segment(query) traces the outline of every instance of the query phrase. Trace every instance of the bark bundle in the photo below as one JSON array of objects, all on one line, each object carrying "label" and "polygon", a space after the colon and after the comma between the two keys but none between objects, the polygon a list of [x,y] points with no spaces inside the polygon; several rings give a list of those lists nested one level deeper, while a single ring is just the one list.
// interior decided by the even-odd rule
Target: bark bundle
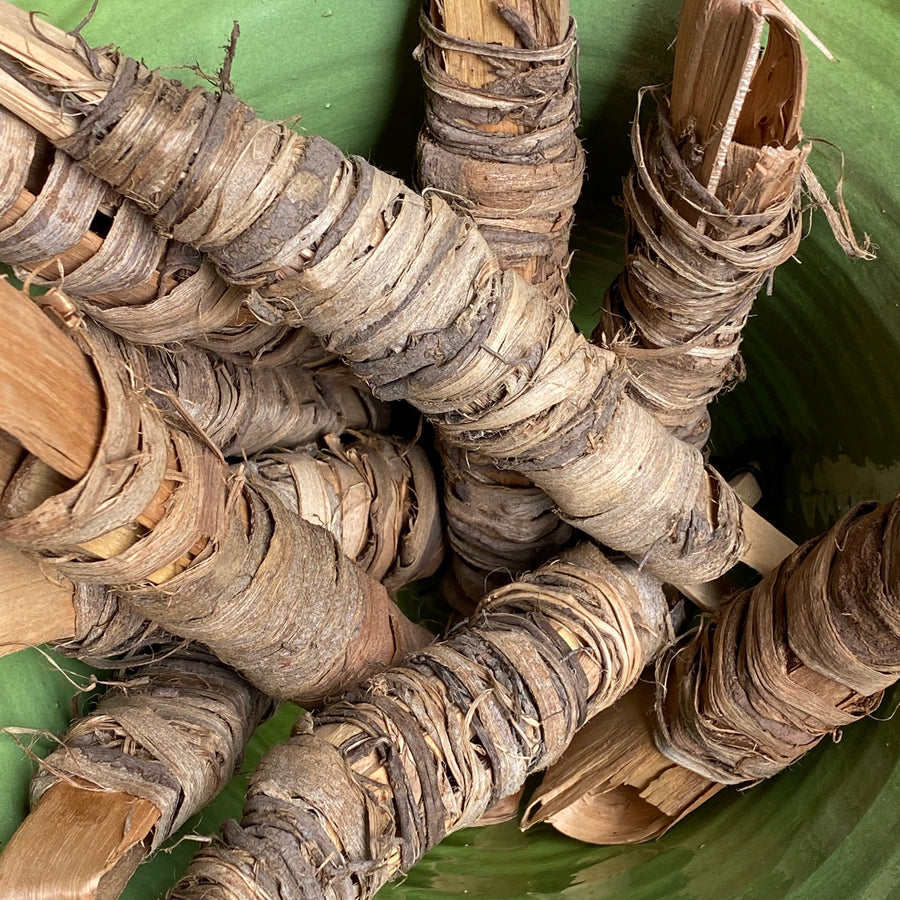
[{"label": "bark bundle", "polygon": [[92,713],[76,721],[66,734],[63,746],[44,761],[31,786],[32,804],[55,784],[71,780],[88,789],[121,792],[150,801],[161,813],[149,845],[154,850],[196,812],[217,796],[238,767],[253,730],[273,711],[273,702],[233,671],[197,646],[188,646],[130,672],[106,694]]},{"label": "bark bundle", "polygon": [[[438,27],[442,16],[435,8],[420,15],[422,38],[417,53],[426,90],[426,119],[417,146],[418,180],[424,189],[437,189],[453,204],[472,217],[502,267],[513,270],[538,287],[554,307],[568,313],[572,302],[567,284],[570,234],[584,170],[584,154],[575,133],[578,122],[577,80],[572,66],[577,49],[574,20],[561,43],[552,22],[542,29],[518,23],[515,46],[466,39]],[[439,443],[444,473],[444,504],[451,551],[449,602],[468,615],[486,592],[551,558],[571,540],[572,528],[559,520],[549,498],[520,474],[499,471],[485,456]],[[460,59],[486,69],[485,77],[477,77]]]},{"label": "bark bundle", "polygon": [[[422,198],[360,159],[347,159],[322,139],[300,137],[283,126],[263,122],[230,94],[215,95],[169,82],[132,60],[115,57],[116,72],[105,98],[87,108],[66,94],[66,107],[86,112],[75,134],[58,142],[93,171],[133,196],[175,237],[209,254],[229,280],[254,285],[270,308],[317,333],[387,399],[405,397],[430,416],[450,443],[485,454],[505,467],[525,473],[554,499],[568,521],[644,562],[647,568],[676,583],[706,580],[729,568],[743,551],[739,501],[717,473],[703,466],[699,454],[664,433],[654,420],[623,395],[626,375],[611,355],[586,344],[563,315],[552,311],[537,290],[500,268],[475,227],[454,215],[439,197]],[[4,57],[5,68],[19,65]]]},{"label": "bark bundle", "polygon": [[246,898],[255,900],[370,897],[386,882],[410,867],[447,833],[475,822],[494,802],[516,791],[527,776],[558,757],[579,725],[629,688],[667,633],[667,605],[659,584],[630,563],[616,568],[594,546],[583,544],[531,575],[490,594],[469,625],[444,642],[430,646],[318,714],[314,725],[269,752],[253,777],[242,824],[226,824],[223,842],[202,851],[169,896],[176,898]]}]

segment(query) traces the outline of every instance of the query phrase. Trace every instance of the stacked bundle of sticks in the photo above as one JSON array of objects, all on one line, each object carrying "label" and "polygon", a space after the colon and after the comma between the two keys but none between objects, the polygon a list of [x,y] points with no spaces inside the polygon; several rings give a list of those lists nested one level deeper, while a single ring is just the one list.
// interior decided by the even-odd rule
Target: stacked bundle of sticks
[{"label": "stacked bundle of sticks", "polygon": [[[687,0],[673,95],[645,142],[635,135],[638,170],[625,187],[632,230],[627,268],[612,291],[599,344],[585,342],[568,321],[568,240],[585,160],[576,138],[575,28],[565,2],[434,0],[423,14],[420,56],[430,104],[418,151],[424,195],[323,141],[259,119],[227,89],[234,39],[216,92],[186,87],[112,51],[100,51],[0,3],[1,258],[29,283],[51,288],[37,300],[3,282],[0,294],[13,348],[0,366],[7,402],[0,416],[0,554],[46,615],[35,621],[4,590],[0,644],[9,650],[51,639],[59,650],[122,671],[116,687],[72,729],[33,782],[34,810],[0,858],[0,889],[12,896],[115,897],[138,863],[225,784],[252,730],[284,698],[318,710],[287,743],[271,750],[253,777],[243,821],[198,855],[172,898],[369,897],[451,831],[471,824],[564,754],[577,729],[631,690],[646,665],[673,642],[681,615],[675,587],[709,607],[722,601],[718,578],[740,560],[768,576],[754,597],[768,598],[774,586],[799,610],[829,582],[825,568],[794,580],[793,544],[753,513],[701,455],[706,402],[728,377],[752,296],[799,239],[799,186],[807,152],[798,139],[806,71],[794,22],[786,12],[749,3]],[[405,617],[390,595],[440,566],[442,505],[447,513],[454,605],[476,611],[442,643]],[[444,468],[444,505],[428,455],[412,435],[390,436],[392,400],[407,400],[433,424]],[[719,748],[684,749],[689,712],[660,703],[660,721],[678,754],[721,772]],[[893,513],[859,539],[850,588],[893,548]],[[741,35],[736,77],[708,98],[700,72],[734,46],[722,33]],[[834,679],[857,693],[834,701],[844,717],[871,706],[860,682]],[[674,148],[670,126],[690,118],[698,132]],[[780,129],[754,133],[773,109],[792,111]],[[650,319],[678,322],[674,334],[651,338]],[[775,34],[761,62],[756,51],[764,19]],[[707,153],[692,171],[675,164],[699,146]],[[648,277],[665,258],[678,286]],[[656,382],[685,388],[663,408]],[[811,629],[831,607],[802,613]],[[894,591],[895,567],[884,566],[885,592]],[[58,848],[35,868],[36,846]],[[686,289],[708,272],[701,298]],[[718,724],[719,706],[695,712]],[[893,660],[865,664],[893,673]]]}]

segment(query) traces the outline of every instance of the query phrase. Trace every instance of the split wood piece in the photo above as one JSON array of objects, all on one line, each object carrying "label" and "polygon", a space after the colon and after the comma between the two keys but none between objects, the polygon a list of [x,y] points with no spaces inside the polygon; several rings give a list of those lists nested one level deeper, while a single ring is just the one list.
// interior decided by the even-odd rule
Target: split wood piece
[{"label": "split wood piece", "polygon": [[630,704],[621,704],[589,723],[535,794],[522,824],[547,821],[568,835],[599,844],[643,841],[657,837],[726,785],[768,778],[792,764],[827,735],[873,712],[885,690],[900,677],[900,567],[900,499],[886,505],[862,504],[846,515],[825,535],[802,546],[756,587],[735,595],[695,631],[667,650],[657,665],[655,707],[650,687]]},{"label": "split wood piece", "polygon": [[[5,896],[19,900],[117,900],[145,855],[145,839],[158,822],[159,812],[149,801],[122,793],[99,794],[63,783],[45,795],[31,814],[14,834],[0,858],[0,886]],[[66,834],[66,841],[53,841],[54,832]]]},{"label": "split wood piece", "polygon": [[257,725],[272,711],[273,703],[236,674],[198,648],[188,648],[133,671],[112,687],[93,712],[72,724],[62,746],[45,760],[31,786],[33,808],[0,856],[0,896],[25,900],[116,900],[141,860],[219,793],[239,765],[246,744]]},{"label": "split wood piece", "polygon": [[314,367],[335,359],[310,332],[260,320],[252,310],[253,296],[250,290],[227,285],[195,250],[160,236],[131,200],[120,198],[105,184],[76,165],[65,154],[48,146],[42,134],[4,110],[0,110],[0,261],[12,265],[18,275],[34,284],[64,288],[66,298],[54,293],[46,298],[65,321],[88,315],[131,341],[156,345],[194,343],[242,365],[273,367],[294,363]]},{"label": "split wood piece", "polygon": [[[576,53],[575,26],[567,16],[568,4],[557,2],[496,4],[481,0],[435,0],[421,15],[422,40],[417,50],[426,91],[426,121],[417,141],[418,179],[423,190],[435,189],[474,219],[501,266],[517,271],[525,280],[538,286],[553,305],[568,312],[572,303],[566,282],[574,204],[581,190],[585,158],[576,135],[579,91],[573,63]],[[571,541],[572,529],[560,521],[549,498],[520,474],[501,472],[479,453],[462,451],[439,441],[444,473],[444,502],[451,556],[443,593],[455,608],[468,616],[486,592],[549,559]]]},{"label": "split wood piece", "polygon": [[594,545],[582,544],[528,577],[492,592],[469,624],[443,643],[432,645],[315,716],[313,724],[267,754],[251,780],[242,823],[226,824],[222,840],[201,851],[169,896],[174,900],[220,897],[260,900],[315,897],[366,898],[410,867],[447,834],[477,820],[494,803],[519,788],[527,776],[558,757],[580,724],[633,685],[644,661],[656,652],[667,633],[667,605],[660,584],[629,562],[617,568]]},{"label": "split wood piece", "polygon": [[[106,412],[102,437],[86,475],[75,484],[34,506],[27,463],[14,477],[3,496],[7,520],[0,525],[0,540],[41,553],[54,573],[77,582],[111,585],[127,594],[130,604],[174,634],[202,641],[266,692],[309,705],[396,659],[431,637],[405,618],[382,587],[341,554],[330,533],[291,514],[265,482],[242,470],[230,474],[224,460],[204,443],[165,424],[158,409],[133,387],[130,374],[138,365],[132,345],[116,344],[113,336],[85,325],[77,334],[90,351],[103,388]],[[153,528],[139,527],[138,516],[154,503]],[[37,345],[31,357],[37,362],[50,347]],[[164,486],[165,502],[156,500]]]},{"label": "split wood piece", "polygon": [[[625,182],[624,206],[629,228],[626,268],[607,292],[603,317],[593,339],[628,361],[631,377],[628,393],[682,439],[702,447],[710,434],[708,405],[729,383],[745,375],[738,345],[757,292],[772,279],[776,267],[792,257],[801,239],[801,191],[809,145],[801,145],[800,119],[805,99],[807,64],[793,16],[753,0],[684,0],[676,45],[675,71],[671,98],[659,97],[657,115],[642,138],[637,114],[631,131],[635,165]],[[759,43],[765,24],[770,28],[765,52],[760,54]]]},{"label": "split wood piece", "polygon": [[[710,580],[730,568],[744,552],[740,502],[716,472],[703,464],[699,453],[668,435],[651,416],[623,394],[626,374],[612,353],[588,344],[565,317],[514,273],[502,271],[474,225],[456,216],[438,196],[421,197],[359,158],[347,159],[329,143],[258,119],[232,95],[185,88],[124,58],[98,54],[95,71],[62,42],[37,36],[22,13],[4,2],[0,39],[2,103],[41,129],[96,174],[127,189],[172,237],[206,252],[228,280],[256,285],[260,302],[292,324],[305,324],[354,367],[384,400],[406,398],[432,419],[446,440],[528,476],[554,500],[567,522],[641,561],[647,569],[676,584]],[[52,93],[46,87],[47,67],[54,68]],[[57,34],[49,25],[41,25],[41,35]],[[30,74],[45,69],[40,82]]]},{"label": "split wood piece", "polygon": [[[4,322],[4,349],[0,357],[0,427],[14,437],[26,448],[68,477],[75,478],[84,473],[93,457],[100,437],[103,415],[100,389],[89,361],[75,344],[61,335],[58,328],[31,302],[22,303],[22,295],[5,280],[0,280],[0,317]],[[52,348],[52,352],[43,353],[39,365],[35,364],[34,347]]]}]

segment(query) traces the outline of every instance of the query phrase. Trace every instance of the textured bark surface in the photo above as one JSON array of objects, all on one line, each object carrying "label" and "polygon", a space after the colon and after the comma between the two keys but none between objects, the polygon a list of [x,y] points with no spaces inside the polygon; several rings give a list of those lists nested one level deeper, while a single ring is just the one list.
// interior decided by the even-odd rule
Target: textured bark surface
[{"label": "textured bark surface", "polygon": [[387,430],[391,415],[388,406],[374,398],[366,386],[343,365],[336,362],[314,370],[298,364],[260,368],[238,365],[200,348],[185,346],[174,352],[149,346],[132,352],[144,364],[132,375],[139,386],[145,386],[149,397],[174,421],[204,437],[227,457],[245,458],[270,448],[292,448],[321,440],[325,435],[350,430]]},{"label": "textured bark surface", "polygon": [[439,497],[432,466],[420,446],[401,439],[357,432],[343,436],[331,435],[326,438],[326,449],[267,454],[253,463],[260,476],[277,492],[287,508],[305,520],[321,525],[333,534],[344,554],[391,592],[436,571],[443,557],[443,535]]},{"label": "textured bark surface", "polygon": [[420,17],[422,37],[417,53],[426,89],[426,122],[417,142],[418,176],[421,186],[445,192],[448,200],[472,216],[503,267],[516,270],[528,281],[536,285],[553,304],[568,312],[572,302],[566,282],[570,258],[569,238],[584,171],[584,155],[575,133],[578,122],[578,87],[573,65],[577,50],[574,20],[562,36],[555,27],[540,33],[523,21],[515,31],[510,25],[505,44],[474,38],[472,27],[464,34],[449,26],[445,9],[455,5],[446,1]]},{"label": "textured bark surface", "polygon": [[617,568],[594,547],[584,544],[525,579],[492,592],[468,625],[445,642],[432,645],[316,716],[314,725],[268,753],[253,778],[242,823],[227,824],[222,842],[202,851],[170,895],[174,898],[244,898],[256,900],[371,897],[383,883],[405,871],[447,833],[475,822],[493,803],[517,790],[528,775],[558,757],[578,726],[633,685],[644,662],[667,637],[667,604],[658,583],[629,563]]},{"label": "textured bark surface", "polygon": [[[404,397],[430,416],[448,442],[485,454],[505,467],[525,473],[555,501],[566,519],[604,542],[642,560],[648,569],[673,582],[709,580],[730,567],[743,551],[739,501],[717,474],[704,466],[699,453],[667,435],[651,417],[622,394],[626,376],[611,354],[588,345],[565,317],[514,274],[502,271],[478,232],[434,195],[424,199],[360,159],[348,159],[322,139],[300,137],[282,125],[263,122],[231,95],[185,88],[127,59],[106,60],[84,74],[90,84],[88,107],[69,94],[66,124],[78,113],[77,132],[57,142],[111,184],[124,188],[174,237],[210,254],[228,280],[255,285],[271,309],[317,333],[387,399]],[[4,55],[2,67],[21,71],[21,64]],[[28,89],[40,94],[39,84],[28,80]]]},{"label": "textured bark surface", "polygon": [[900,673],[900,620],[896,614],[900,597],[900,499],[880,506],[870,502],[854,508],[826,533],[802,546],[754,588],[734,595],[718,613],[704,619],[700,627],[666,649],[657,663],[656,702],[648,689],[601,714],[581,731],[557,767],[550,769],[532,799],[524,823],[547,821],[568,835],[601,844],[640,842],[658,837],[725,786],[768,778],[789,767],[828,735],[839,735],[843,727],[872,713]]},{"label": "textured bark surface", "polygon": [[[139,611],[181,637],[200,640],[268,693],[307,703],[316,702],[427,641],[430,636],[407,620],[390,600],[384,588],[343,555],[331,534],[288,511],[273,488],[249,469],[229,469],[224,459],[205,443],[166,424],[159,410],[132,384],[132,373],[140,369],[135,348],[116,343],[109,333],[80,331],[101,377],[107,414],[100,446],[84,478],[34,506],[26,463],[5,491],[0,538],[24,549],[38,550],[57,573],[78,583],[113,585]],[[157,508],[152,531],[136,524],[151,504]],[[125,526],[128,539],[119,546],[110,544],[107,536]]]}]

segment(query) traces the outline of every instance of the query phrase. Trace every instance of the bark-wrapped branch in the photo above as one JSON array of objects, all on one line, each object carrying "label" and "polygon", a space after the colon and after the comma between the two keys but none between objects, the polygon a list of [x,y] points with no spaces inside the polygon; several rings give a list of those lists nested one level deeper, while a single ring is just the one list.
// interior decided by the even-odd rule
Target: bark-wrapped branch
[{"label": "bark-wrapped branch", "polygon": [[471,613],[475,598],[533,568],[557,553],[572,541],[573,531],[568,524],[560,520],[546,495],[523,477],[471,459],[464,451],[441,444],[447,543],[454,553],[449,562],[452,584],[448,599],[460,611]]},{"label": "bark-wrapped branch", "polygon": [[667,634],[667,605],[659,584],[630,563],[616,568],[593,546],[584,544],[521,581],[498,589],[489,596],[469,624],[443,643],[427,648],[316,716],[314,728],[269,751],[253,777],[242,824],[228,823],[221,843],[202,851],[169,896],[173,898],[251,898],[255,900],[371,897],[384,883],[408,869],[450,831],[474,823],[493,803],[517,790],[527,776],[558,757],[579,725],[630,687]]},{"label": "bark-wrapped branch", "polygon": [[161,813],[149,847],[157,847],[220,792],[237,767],[252,732],[273,709],[273,702],[227,667],[196,647],[188,647],[131,671],[121,682],[113,685],[92,713],[76,721],[65,735],[64,745],[46,758],[30,789],[33,803],[61,780],[72,779],[83,786],[104,791],[116,791],[149,800]]},{"label": "bark-wrapped branch", "polygon": [[0,259],[35,284],[61,287],[74,305],[58,310],[62,313],[87,315],[131,341],[155,345],[188,342],[213,350],[238,364],[271,367],[292,363],[315,367],[334,358],[309,331],[260,320],[251,310],[254,295],[247,289],[228,285],[194,249],[160,236],[133,202],[120,196],[61,152],[47,146],[46,139],[20,120],[0,108],[0,164],[4,176],[0,184]]},{"label": "bark-wrapped branch", "polygon": [[[73,486],[34,506],[25,466],[11,482],[4,495],[7,519],[0,527],[0,538],[20,547],[40,551],[58,574],[73,581],[116,586],[140,612],[182,637],[199,640],[269,694],[312,704],[426,641],[428,635],[408,621],[393,604],[384,589],[341,553],[331,534],[288,511],[273,488],[249,470],[229,470],[225,461],[200,440],[166,425],[159,410],[132,386],[130,372],[138,368],[133,348],[115,344],[110,335],[94,331],[86,339],[103,386],[106,414],[102,439],[87,474]],[[152,531],[137,524],[147,508],[157,511]],[[124,526],[127,539],[120,545],[108,538]]]},{"label": "bark-wrapped branch", "polygon": [[[801,239],[801,186],[809,145],[801,145],[800,121],[806,90],[806,61],[793,20],[771,6],[687,0],[681,13],[672,96],[659,97],[657,113],[643,136],[637,111],[631,137],[635,166],[624,182],[624,207],[629,229],[626,267],[607,293],[603,318],[593,338],[629,361],[629,394],[683,440],[702,447],[709,436],[708,402],[744,372],[738,346],[756,294],[773,276],[775,268],[793,256]],[[759,54],[759,38],[767,21],[770,31],[764,55]]]},{"label": "bark-wrapped branch", "polygon": [[173,419],[188,423],[229,457],[245,457],[273,448],[291,448],[320,440],[327,434],[353,430],[385,431],[390,420],[389,407],[374,398],[364,384],[341,364],[331,364],[314,370],[295,364],[274,368],[241,366],[195,347],[185,346],[174,352],[151,347],[135,349],[131,355],[145,363],[134,374],[136,384],[146,386],[150,398]]},{"label": "bark-wrapped branch", "polygon": [[31,786],[33,810],[0,855],[0,891],[5,897],[102,898],[116,898],[138,863],[220,792],[239,765],[251,733],[272,710],[274,703],[198,646],[184,648],[121,676],[91,713],[72,724],[61,747],[44,760]]},{"label": "bark-wrapped branch", "polygon": [[570,260],[569,239],[584,172],[584,154],[575,133],[578,123],[578,87],[573,65],[577,47],[574,20],[569,20],[568,34],[559,34],[559,14],[545,31],[523,27],[508,29],[516,44],[509,46],[456,34],[435,9],[430,16],[426,7],[420,18],[422,37],[417,53],[426,89],[426,124],[418,139],[418,176],[422,186],[439,189],[471,215],[504,268],[513,268],[538,287],[553,304],[568,312],[572,304],[566,280]]},{"label": "bark-wrapped branch", "polygon": [[[436,190],[472,217],[502,266],[519,272],[525,280],[538,286],[556,308],[568,311],[571,304],[566,280],[574,202],[580,193],[585,159],[575,133],[578,112],[577,83],[573,67],[576,45],[574,24],[554,3],[542,5],[543,19],[529,3],[519,4],[516,13],[530,13],[531,23],[520,17],[510,24],[495,7],[448,0],[424,8],[419,22],[423,34],[417,52],[426,89],[426,120],[418,141],[418,179],[422,188]],[[559,520],[548,496],[519,474],[500,471],[483,455],[439,443],[444,473],[444,498],[451,555],[447,591],[451,604],[469,614],[487,591],[546,561],[570,541],[572,529]]]},{"label": "bark-wrapped branch", "polygon": [[658,661],[657,746],[668,758],[710,779],[727,785],[771,777],[797,760],[826,736],[874,711],[884,692],[900,675],[900,500],[887,504],[861,503],[823,536],[802,546],[758,586],[733,598],[714,619],[706,620],[697,633]]},{"label": "bark-wrapped branch", "polygon": [[[44,50],[81,69],[79,86],[54,77],[53,108],[65,107],[54,139],[92,171],[138,200],[173,237],[208,253],[228,280],[256,285],[271,308],[320,335],[387,399],[405,397],[432,418],[448,441],[527,475],[555,501],[566,519],[603,542],[642,560],[648,569],[675,583],[709,580],[729,568],[744,550],[740,502],[717,473],[703,466],[700,454],[670,436],[624,393],[625,373],[612,354],[587,344],[562,313],[552,311],[537,289],[500,267],[475,227],[433,195],[424,199],[361,159],[347,159],[324,139],[300,137],[281,124],[265,123],[233,96],[188,89],[120,56],[92,56],[98,73],[61,48],[73,40],[60,35],[60,43]],[[15,74],[31,101],[49,106],[39,80],[28,76],[27,51],[16,60],[3,52],[0,65]]]},{"label": "bark-wrapped branch", "polygon": [[725,786],[770,777],[791,765],[826,736],[872,712],[900,673],[900,621],[896,615],[900,598],[900,500],[884,505],[864,504],[851,511],[826,534],[802,546],[753,589],[737,594],[695,632],[671,647],[657,663],[657,703],[651,690],[600,715],[581,732],[558,766],[549,770],[526,813],[525,825],[546,820],[565,833],[595,843],[637,842],[657,837]]},{"label": "bark-wrapped branch", "polygon": [[301,451],[266,454],[252,463],[268,486],[275,490],[287,508],[307,521],[319,524],[333,534],[345,555],[354,560],[360,568],[391,591],[434,573],[442,560],[443,544],[439,498],[432,468],[422,448],[401,439],[358,433],[343,436],[331,435],[326,438],[327,449],[307,448]]}]

